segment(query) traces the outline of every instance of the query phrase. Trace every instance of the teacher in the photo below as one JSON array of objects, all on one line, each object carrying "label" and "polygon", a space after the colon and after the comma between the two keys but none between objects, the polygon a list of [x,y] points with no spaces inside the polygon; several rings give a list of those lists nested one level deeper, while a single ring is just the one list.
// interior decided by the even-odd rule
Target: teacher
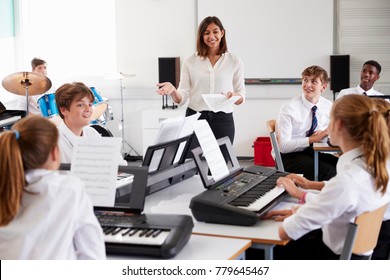
[{"label": "teacher", "polygon": [[245,98],[245,89],[243,67],[241,59],[228,51],[226,40],[226,32],[220,20],[214,16],[208,16],[200,23],[197,34],[197,52],[194,54],[184,59],[178,89],[168,82],[157,83],[158,88],[157,93],[161,95],[171,95],[173,101],[181,107],[188,102],[188,106],[186,112],[186,116],[194,115],[197,111],[201,113],[200,119],[205,119],[209,124],[214,134],[217,139],[227,136],[233,144],[235,129],[233,115],[233,105],[225,107],[223,111],[216,112],[211,110],[205,102],[202,95],[213,94],[222,94],[228,98],[235,96],[239,96],[239,98],[234,104],[238,105],[243,103]]}]

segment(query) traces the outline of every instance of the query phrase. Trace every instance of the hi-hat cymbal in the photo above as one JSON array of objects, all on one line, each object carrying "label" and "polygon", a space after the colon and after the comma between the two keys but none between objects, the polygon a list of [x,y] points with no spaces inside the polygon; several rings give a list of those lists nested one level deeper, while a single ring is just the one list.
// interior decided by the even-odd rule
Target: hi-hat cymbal
[{"label": "hi-hat cymbal", "polygon": [[50,89],[52,84],[49,78],[42,74],[37,73],[33,72],[16,72],[18,73],[11,74],[4,78],[2,82],[3,87],[8,91],[15,94],[20,95],[26,95],[26,87],[28,87],[28,95],[36,95],[41,94],[45,92]]}]

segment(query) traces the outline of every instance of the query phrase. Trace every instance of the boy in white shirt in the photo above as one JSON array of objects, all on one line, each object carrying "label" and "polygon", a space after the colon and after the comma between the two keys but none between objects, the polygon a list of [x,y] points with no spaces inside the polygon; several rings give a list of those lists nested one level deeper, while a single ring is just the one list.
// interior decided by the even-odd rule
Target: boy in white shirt
[{"label": "boy in white shirt", "polygon": [[[280,110],[276,125],[276,131],[280,150],[284,167],[287,172],[302,174],[310,180],[314,180],[314,152],[312,146],[313,142],[320,142],[325,140],[328,135],[327,128],[329,124],[329,120],[332,103],[320,95],[326,88],[329,80],[327,72],[319,66],[314,65],[306,68],[302,73],[302,86],[303,94],[292,99],[283,105]],[[335,176],[336,170],[337,158],[329,154],[319,153],[319,180],[327,180]]]}]

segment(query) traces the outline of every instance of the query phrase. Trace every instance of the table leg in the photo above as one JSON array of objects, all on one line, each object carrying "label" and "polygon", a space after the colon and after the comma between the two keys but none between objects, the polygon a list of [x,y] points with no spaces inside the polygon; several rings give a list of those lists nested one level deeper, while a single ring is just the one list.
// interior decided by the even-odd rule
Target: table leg
[{"label": "table leg", "polygon": [[314,180],[317,181],[318,181],[318,151],[314,150]]},{"label": "table leg", "polygon": [[263,244],[255,243],[257,244],[252,244],[251,248],[260,249],[264,250],[264,256],[265,260],[273,260],[273,249],[275,245],[271,244]]}]

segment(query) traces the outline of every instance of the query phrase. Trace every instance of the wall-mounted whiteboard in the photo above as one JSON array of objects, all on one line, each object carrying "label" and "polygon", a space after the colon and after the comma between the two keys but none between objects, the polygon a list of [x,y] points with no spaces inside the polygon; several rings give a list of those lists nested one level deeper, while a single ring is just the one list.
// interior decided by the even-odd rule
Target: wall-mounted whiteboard
[{"label": "wall-mounted whiteboard", "polygon": [[228,50],[242,58],[244,64],[245,78],[300,78],[302,70],[308,66],[317,64],[329,71],[329,57],[333,52],[333,1],[329,0],[220,0],[198,0],[198,24],[207,16],[217,16],[222,22],[226,31]]}]

